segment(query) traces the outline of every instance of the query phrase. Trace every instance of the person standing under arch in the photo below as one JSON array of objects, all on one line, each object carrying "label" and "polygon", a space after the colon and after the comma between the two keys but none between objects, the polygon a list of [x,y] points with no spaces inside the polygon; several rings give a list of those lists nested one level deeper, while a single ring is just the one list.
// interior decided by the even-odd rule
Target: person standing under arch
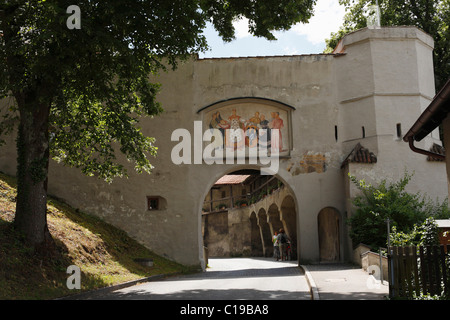
[{"label": "person standing under arch", "polygon": [[277,262],[280,258],[280,251],[278,237],[278,232],[275,231],[274,236],[273,235],[272,240],[274,248],[274,257],[276,260]]},{"label": "person standing under arch", "polygon": [[288,243],[290,240],[285,231],[283,228],[281,228],[277,237],[277,240],[279,244],[280,255],[281,257],[281,261],[287,260],[287,249]]}]

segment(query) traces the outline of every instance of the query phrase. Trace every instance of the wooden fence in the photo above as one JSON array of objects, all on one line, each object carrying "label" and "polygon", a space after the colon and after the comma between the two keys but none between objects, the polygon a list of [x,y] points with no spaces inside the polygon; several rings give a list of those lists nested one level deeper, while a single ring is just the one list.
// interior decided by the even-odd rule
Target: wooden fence
[{"label": "wooden fence", "polygon": [[448,297],[450,289],[450,245],[442,246],[421,246],[389,247],[388,252],[389,280],[389,296],[392,298],[409,298],[423,294],[440,295],[444,291]]}]

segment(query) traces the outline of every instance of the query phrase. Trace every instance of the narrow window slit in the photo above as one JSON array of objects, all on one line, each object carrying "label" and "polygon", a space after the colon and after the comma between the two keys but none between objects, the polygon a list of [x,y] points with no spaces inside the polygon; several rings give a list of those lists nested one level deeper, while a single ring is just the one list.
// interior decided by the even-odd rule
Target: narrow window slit
[{"label": "narrow window slit", "polygon": [[397,139],[401,139],[402,138],[402,134],[401,123],[397,123],[396,125],[396,129]]}]

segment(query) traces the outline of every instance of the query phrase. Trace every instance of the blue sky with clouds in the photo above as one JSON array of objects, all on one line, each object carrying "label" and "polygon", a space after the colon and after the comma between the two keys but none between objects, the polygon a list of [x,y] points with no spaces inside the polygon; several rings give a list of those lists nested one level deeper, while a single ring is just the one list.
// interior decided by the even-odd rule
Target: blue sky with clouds
[{"label": "blue sky with clouds", "polygon": [[264,39],[251,36],[248,32],[248,24],[246,20],[241,20],[235,23],[236,33],[236,40],[225,44],[211,25],[204,32],[211,50],[205,53],[200,54],[200,58],[236,57],[257,56],[288,55],[313,54],[323,52],[325,45],[325,39],[329,37],[331,32],[336,32],[342,24],[343,18],[345,11],[344,7],[339,4],[338,0],[318,0],[314,10],[314,15],[310,20],[308,24],[299,24],[295,25],[288,31],[274,33],[277,39],[276,41],[269,41]]}]

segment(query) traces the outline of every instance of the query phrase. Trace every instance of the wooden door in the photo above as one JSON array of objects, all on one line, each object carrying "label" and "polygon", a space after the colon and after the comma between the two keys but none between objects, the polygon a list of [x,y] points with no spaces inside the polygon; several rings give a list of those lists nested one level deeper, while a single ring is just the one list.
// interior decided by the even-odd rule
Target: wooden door
[{"label": "wooden door", "polygon": [[319,239],[320,261],[323,262],[338,262],[340,257],[339,224],[339,214],[337,210],[333,208],[324,208],[319,212],[318,219],[318,233]]}]

